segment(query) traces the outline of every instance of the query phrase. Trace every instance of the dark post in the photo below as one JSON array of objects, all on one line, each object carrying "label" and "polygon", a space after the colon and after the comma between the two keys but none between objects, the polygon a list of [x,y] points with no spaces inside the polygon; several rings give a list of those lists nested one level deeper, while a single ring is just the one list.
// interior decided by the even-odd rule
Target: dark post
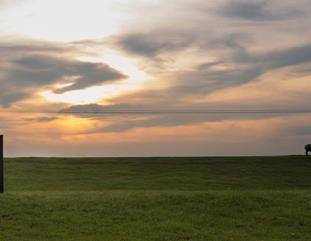
[{"label": "dark post", "polygon": [[4,147],[3,139],[3,135],[0,135],[0,193],[4,193],[4,150],[3,145]]}]

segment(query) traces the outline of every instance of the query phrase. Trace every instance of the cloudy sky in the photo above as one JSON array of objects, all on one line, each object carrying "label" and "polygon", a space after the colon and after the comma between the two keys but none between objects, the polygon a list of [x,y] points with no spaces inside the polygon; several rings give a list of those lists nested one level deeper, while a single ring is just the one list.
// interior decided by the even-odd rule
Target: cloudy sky
[{"label": "cloudy sky", "polygon": [[[180,0],[176,1],[148,0],[0,0],[0,130],[6,137],[6,155],[11,156],[125,156],[268,155],[303,153],[303,146],[311,140],[311,114],[299,110],[310,110],[311,80],[311,0]],[[238,113],[158,113],[174,111],[233,111],[280,110],[289,113]],[[141,114],[116,114],[110,113],[95,115],[79,113],[93,112],[148,111],[155,113]],[[80,112],[70,114],[63,112]]]}]

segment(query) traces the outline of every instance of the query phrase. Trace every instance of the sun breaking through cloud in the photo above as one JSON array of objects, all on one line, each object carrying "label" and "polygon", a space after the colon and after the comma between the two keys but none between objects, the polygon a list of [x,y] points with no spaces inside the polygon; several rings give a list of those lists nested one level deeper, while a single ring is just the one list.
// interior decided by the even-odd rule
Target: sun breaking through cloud
[{"label": "sun breaking through cloud", "polygon": [[[8,155],[80,155],[145,155],[181,155],[278,154],[298,153],[303,145],[311,136],[308,125],[311,119],[309,114],[295,113],[266,115],[254,114],[204,114],[198,115],[161,113],[128,115],[112,115],[54,114],[60,111],[68,110],[81,112],[85,111],[156,110],[300,110],[309,109],[311,89],[311,31],[309,25],[311,21],[310,1],[232,0],[208,1],[199,0],[165,1],[134,0],[118,1],[81,0],[55,1],[39,0],[8,1],[2,0],[0,6],[0,103],[2,117],[0,128],[8,137]],[[34,140],[30,143],[27,138],[30,134]],[[71,151],[63,151],[67,145]]]}]

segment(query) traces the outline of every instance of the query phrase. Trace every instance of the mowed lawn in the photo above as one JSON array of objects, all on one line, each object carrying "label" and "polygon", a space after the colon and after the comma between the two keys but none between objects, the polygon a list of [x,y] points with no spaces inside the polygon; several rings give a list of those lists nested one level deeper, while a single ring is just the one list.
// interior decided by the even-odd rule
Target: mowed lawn
[{"label": "mowed lawn", "polygon": [[177,241],[181,240],[224,241],[262,241],[311,240],[311,159],[303,156],[287,156],[285,157],[233,157],[167,158],[78,158],[70,159],[58,158],[22,158],[5,160],[5,194],[0,196],[0,241],[43,241],[47,240],[68,241]]}]

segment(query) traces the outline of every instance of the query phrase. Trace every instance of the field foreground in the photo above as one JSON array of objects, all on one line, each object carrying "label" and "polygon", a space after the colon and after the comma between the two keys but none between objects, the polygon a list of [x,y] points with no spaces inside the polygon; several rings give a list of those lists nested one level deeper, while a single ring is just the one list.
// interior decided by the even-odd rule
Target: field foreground
[{"label": "field foreground", "polygon": [[229,241],[250,241],[269,240],[273,241],[300,240],[310,241],[311,232],[311,159],[301,156],[287,156],[289,157],[181,158],[103,158],[67,159],[39,158],[7,159],[5,163],[6,179],[6,193],[0,196],[0,241],[43,241],[47,240],[68,241],[140,241],[210,240]]}]

